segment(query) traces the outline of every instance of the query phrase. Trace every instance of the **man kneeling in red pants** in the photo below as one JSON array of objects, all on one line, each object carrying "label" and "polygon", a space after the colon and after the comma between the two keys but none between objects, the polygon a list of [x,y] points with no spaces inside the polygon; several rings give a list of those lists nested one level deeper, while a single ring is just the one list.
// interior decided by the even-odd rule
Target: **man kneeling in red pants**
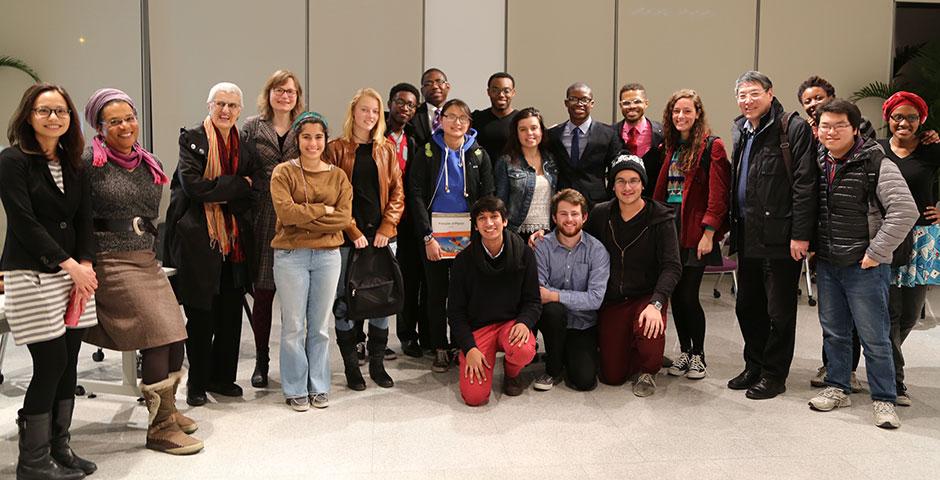
[{"label": "man kneeling in red pants", "polygon": [[599,204],[592,210],[584,230],[601,241],[609,253],[611,264],[605,298],[598,315],[598,333],[602,382],[619,386],[633,377],[633,393],[641,398],[655,393],[655,375],[661,368],[665,342],[665,303],[675,287],[682,273],[673,209],[661,203],[640,197],[648,178],[642,160],[634,155],[620,155],[610,167],[608,178],[616,198]]},{"label": "man kneeling in red pants", "polygon": [[505,352],[504,395],[519,396],[525,388],[519,374],[523,367],[533,360],[535,353],[535,339],[531,331],[540,315],[541,308],[537,269],[534,254],[521,237],[505,228],[507,224],[507,210],[503,201],[493,196],[487,196],[478,200],[471,208],[470,217],[476,231],[469,246],[457,255],[451,268],[447,311],[453,341],[460,347],[459,363],[460,389],[464,401],[471,406],[485,405],[488,401],[492,387],[493,368],[497,351]]}]

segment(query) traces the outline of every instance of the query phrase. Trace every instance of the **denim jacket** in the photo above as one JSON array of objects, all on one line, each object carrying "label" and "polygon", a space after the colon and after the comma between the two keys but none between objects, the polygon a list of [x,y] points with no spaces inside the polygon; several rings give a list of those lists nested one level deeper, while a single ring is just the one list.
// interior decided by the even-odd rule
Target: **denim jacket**
[{"label": "denim jacket", "polygon": [[[510,162],[510,157],[505,153],[498,158],[494,171],[496,195],[506,203],[508,211],[508,225],[511,230],[517,233],[528,213],[535,189],[536,177],[536,171],[521,157],[519,163]],[[556,163],[551,153],[542,150],[542,164],[543,174],[550,184],[552,196],[556,192],[558,175]]]}]

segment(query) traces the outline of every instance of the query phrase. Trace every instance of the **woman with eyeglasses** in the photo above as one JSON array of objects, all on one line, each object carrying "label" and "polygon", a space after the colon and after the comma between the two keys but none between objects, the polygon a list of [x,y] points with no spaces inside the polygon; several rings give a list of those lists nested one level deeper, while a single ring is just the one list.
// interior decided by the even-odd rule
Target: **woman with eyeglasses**
[{"label": "woman with eyeglasses", "polygon": [[259,174],[252,143],[241,142],[235,125],[242,108],[242,92],[236,84],[224,82],[211,87],[207,100],[208,114],[199,126],[181,130],[179,140],[179,163],[171,182],[171,197],[166,219],[164,263],[179,270],[170,280],[187,317],[187,335],[186,348],[190,366],[187,388],[187,404],[200,407],[207,402],[206,391],[233,398],[242,396],[242,388],[235,383],[241,330],[244,295],[251,282],[249,268],[253,247],[249,213],[255,205],[254,177]]},{"label": "woman with eyeglasses", "polygon": [[905,383],[904,360],[901,346],[915,325],[925,304],[928,286],[940,284],[940,264],[937,245],[940,240],[940,212],[937,208],[937,175],[940,168],[940,144],[925,144],[918,132],[927,118],[928,106],[918,94],[903,91],[893,94],[883,105],[883,115],[889,126],[892,137],[879,141],[888,158],[897,164],[921,213],[911,233],[913,248],[909,261],[898,268],[894,283],[889,290],[890,331],[896,376],[897,406],[911,406]]},{"label": "woman with eyeglasses", "polygon": [[726,220],[729,205],[730,166],[722,140],[711,134],[701,99],[694,90],[683,89],[674,93],[667,102],[663,115],[664,150],[665,154],[655,187],[653,198],[674,207],[682,267],[682,275],[671,296],[671,302],[681,353],[667,372],[674,376],[685,376],[690,379],[702,379],[707,375],[704,350],[705,330],[705,315],[699,299],[699,292],[706,265],[722,265],[722,260],[719,243],[729,226]]},{"label": "woman with eyeglasses", "polygon": [[302,87],[295,74],[286,70],[278,70],[268,78],[257,100],[259,115],[248,117],[240,132],[240,142],[252,145],[257,157],[255,161],[262,170],[263,174],[255,186],[258,196],[253,220],[254,246],[251,269],[253,287],[252,292],[253,300],[251,322],[256,348],[255,367],[251,377],[251,385],[256,388],[266,388],[268,384],[269,360],[269,345],[272,316],[272,307],[275,291],[273,276],[273,251],[269,243],[273,237],[276,218],[270,196],[270,177],[275,166],[297,156],[297,136],[291,134],[291,124],[304,108]]},{"label": "woman with eyeglasses", "polygon": [[506,153],[500,156],[495,165],[495,182],[496,194],[508,207],[508,228],[528,239],[533,232],[551,229],[551,200],[557,188],[557,170],[554,158],[543,139],[547,139],[545,134],[546,130],[540,112],[531,106],[518,111],[510,123],[511,134],[506,145]]},{"label": "woman with eyeglasses", "polygon": [[157,231],[153,223],[158,216],[163,187],[170,182],[158,159],[138,143],[139,126],[136,105],[125,92],[112,88],[97,90],[89,99],[84,111],[87,124],[96,126],[97,133],[82,156],[90,183],[97,255],[95,269],[99,282],[97,311],[99,324],[88,331],[85,342],[113,350],[141,352],[142,362],[141,390],[150,414],[146,440],[147,448],[178,455],[196,453],[204,447],[202,442],[188,435],[198,429],[195,422],[177,411],[175,395],[183,376],[184,341],[187,337],[185,325],[169,281],[157,262],[154,250]]},{"label": "woman with eyeglasses", "polygon": [[97,323],[94,296],[98,283],[93,266],[95,251],[89,181],[81,157],[84,144],[79,116],[67,92],[57,85],[34,84],[26,90],[9,124],[8,137],[11,146],[0,153],[0,196],[8,223],[0,267],[5,273],[5,314],[16,344],[27,346],[33,363],[32,375],[23,399],[23,407],[18,411],[19,449],[16,477],[26,479],[80,479],[98,469],[95,464],[76,455],[70,445],[70,429],[74,405],[78,356],[85,330]]},{"label": "woman with eyeglasses", "polygon": [[494,189],[491,162],[486,152],[476,141],[476,131],[471,128],[471,112],[466,103],[458,99],[451,99],[442,106],[441,128],[435,131],[429,142],[418,146],[419,151],[409,172],[409,211],[414,215],[415,233],[422,238],[425,246],[424,265],[428,292],[427,309],[431,346],[436,352],[431,371],[442,373],[448,371],[452,358],[448,349],[446,306],[450,268],[457,253],[464,248],[469,240],[470,222],[470,206],[479,198],[492,194]]},{"label": "woman with eyeglasses", "polygon": [[[325,154],[326,161],[337,166],[346,173],[353,187],[352,220],[345,230],[345,242],[340,251],[343,260],[333,310],[336,321],[337,342],[343,360],[347,384],[350,389],[360,391],[367,387],[360,372],[356,348],[358,333],[354,320],[348,320],[345,288],[347,263],[352,248],[361,249],[371,246],[375,248],[390,248],[394,256],[396,248],[397,227],[404,209],[404,194],[400,168],[394,144],[385,135],[386,126],[383,114],[384,110],[381,96],[374,89],[364,88],[357,91],[349,103],[341,136],[329,142]],[[395,384],[384,368],[384,358],[388,340],[389,317],[370,319],[366,344],[369,362],[369,377],[381,387],[390,388]]]},{"label": "woman with eyeglasses", "polygon": [[272,202],[277,216],[275,232],[271,245],[274,250],[274,280],[279,293],[281,309],[281,323],[280,368],[283,393],[287,403],[294,411],[308,411],[311,404],[316,408],[326,408],[329,403],[330,382],[329,339],[328,316],[333,303],[341,268],[340,246],[344,243],[343,230],[350,224],[353,205],[353,189],[343,170],[322,160],[328,136],[327,120],[314,111],[299,114],[292,127],[293,134],[298,138],[299,156],[275,167],[270,181]]}]

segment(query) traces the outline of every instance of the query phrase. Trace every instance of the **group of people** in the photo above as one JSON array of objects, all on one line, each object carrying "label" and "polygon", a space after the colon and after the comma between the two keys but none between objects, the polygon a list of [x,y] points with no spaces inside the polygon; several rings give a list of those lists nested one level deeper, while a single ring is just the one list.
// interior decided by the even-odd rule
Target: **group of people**
[{"label": "group of people", "polygon": [[[422,74],[420,87],[397,83],[385,98],[369,87],[357,90],[333,139],[327,118],[305,108],[301,83],[291,71],[276,71],[256,99],[258,114],[237,125],[245,100],[238,86],[225,82],[213,86],[206,101],[208,114],[200,124],[180,130],[178,168],[169,177],[158,159],[138,143],[139,121],[134,101],[120,89],[98,89],[86,103],[83,117],[97,132],[86,148],[78,111],[63,87],[40,83],[27,89],[9,125],[10,147],[0,152],[0,195],[9,222],[0,269],[6,272],[6,314],[17,344],[27,344],[34,370],[19,416],[18,478],[79,479],[97,469],[68,446],[80,342],[142,354],[141,388],[150,414],[146,447],[175,455],[201,451],[196,422],[176,410],[176,391],[186,376],[188,405],[204,405],[208,394],[242,396],[236,377],[245,293],[253,297],[250,320],[257,352],[251,385],[268,387],[272,303],[276,292],[281,306],[280,379],[286,403],[296,411],[329,406],[330,314],[350,390],[368,387],[359,367],[368,363],[369,378],[383,389],[395,385],[383,362],[397,355],[389,346],[389,318],[350,319],[349,259],[364,249],[389,250],[401,271],[404,306],[395,321],[404,355],[432,358],[430,369],[443,374],[457,363],[461,396],[469,406],[489,402],[497,351],[504,352],[503,394],[520,395],[526,387],[519,372],[535,358],[537,331],[543,335],[545,368],[532,387],[543,392],[562,382],[576,391],[630,382],[637,397],[653,395],[664,358],[667,310],[671,307],[681,350],[667,374],[696,380],[706,377],[705,316],[698,295],[706,266],[722,264],[722,241],[729,232],[729,252],[738,254],[737,316],[744,339],[744,370],[727,384],[754,400],[783,394],[793,355],[799,278],[805,257],[815,251],[824,365],[812,383],[824,388],[809,404],[820,412],[851,405],[849,393],[861,389],[853,373],[864,350],[876,425],[887,428],[901,426],[894,405],[908,405],[901,348],[924,304],[926,290],[936,276],[938,135],[920,129],[927,116],[927,104],[914,93],[898,92],[882,108],[891,136],[877,141],[870,123],[823,78],[810,77],[796,92],[808,118],[784,111],[769,78],[753,70],[740,75],[733,89],[742,115],[734,120],[731,157],[709,126],[702,100],[694,90],[681,89],[668,98],[661,123],[647,118],[647,91],[635,82],[620,88],[621,121],[612,126],[592,119],[593,92],[584,82],[570,85],[564,95],[569,119],[548,129],[538,108],[514,109],[515,81],[507,72],[493,74],[486,85],[491,107],[473,112],[464,101],[448,98],[450,85],[444,72],[433,67]],[[171,195],[160,253],[156,251],[161,190],[169,183]],[[157,255],[177,273],[167,278]]]}]

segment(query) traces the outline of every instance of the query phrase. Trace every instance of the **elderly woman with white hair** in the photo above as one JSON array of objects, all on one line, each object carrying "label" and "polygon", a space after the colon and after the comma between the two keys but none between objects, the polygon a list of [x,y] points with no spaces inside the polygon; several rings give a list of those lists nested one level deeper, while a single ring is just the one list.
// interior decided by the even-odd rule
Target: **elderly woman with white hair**
[{"label": "elderly woman with white hair", "polygon": [[205,405],[207,392],[233,397],[242,396],[242,388],[235,384],[242,318],[242,307],[244,295],[251,282],[248,266],[251,252],[251,223],[249,214],[254,202],[253,177],[260,174],[250,143],[240,143],[236,123],[243,106],[243,95],[238,86],[225,82],[212,86],[207,100],[208,116],[197,127],[181,129],[179,140],[179,163],[171,181],[171,200],[167,213],[164,264],[178,269],[177,275],[171,279],[178,301],[183,305],[187,320],[186,348],[190,367],[187,388],[187,403],[193,406]]}]

